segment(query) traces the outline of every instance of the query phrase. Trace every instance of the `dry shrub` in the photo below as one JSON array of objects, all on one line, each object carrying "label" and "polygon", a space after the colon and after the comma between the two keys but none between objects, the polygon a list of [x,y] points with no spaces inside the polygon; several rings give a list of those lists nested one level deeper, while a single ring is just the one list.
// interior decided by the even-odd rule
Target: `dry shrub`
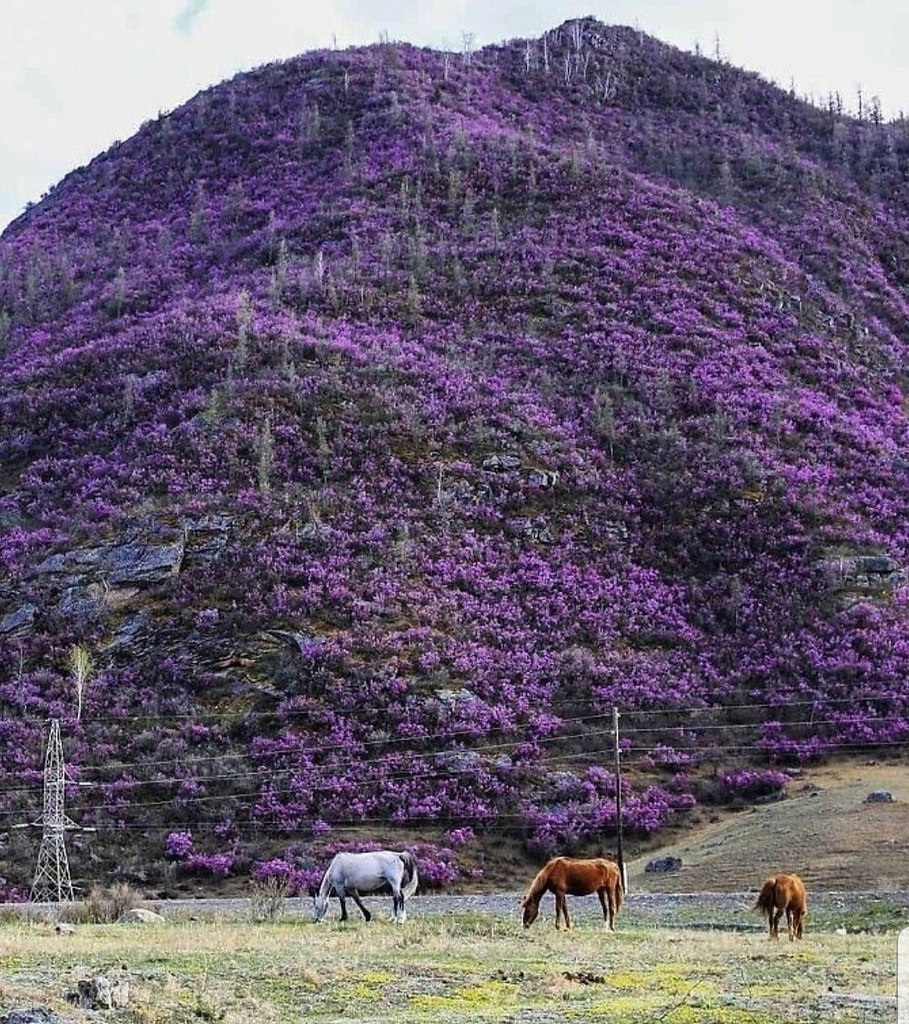
[{"label": "dry shrub", "polygon": [[251,884],[251,913],[254,920],[260,921],[276,919],[283,915],[286,899],[289,894],[289,884],[286,878],[271,876],[265,878],[253,880]]},{"label": "dry shrub", "polygon": [[118,882],[106,890],[96,885],[92,887],[83,903],[83,919],[89,923],[109,923],[116,922],[129,910],[133,909],[142,903],[142,895],[127,883]]}]

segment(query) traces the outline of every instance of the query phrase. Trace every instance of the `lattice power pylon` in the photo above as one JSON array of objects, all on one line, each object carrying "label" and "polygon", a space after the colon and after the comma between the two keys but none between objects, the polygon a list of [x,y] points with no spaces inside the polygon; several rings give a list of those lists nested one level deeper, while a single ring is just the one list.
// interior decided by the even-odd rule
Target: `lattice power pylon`
[{"label": "lattice power pylon", "polygon": [[32,902],[72,902],[74,897],[69,865],[65,845],[65,831],[77,827],[73,821],[67,817],[64,810],[65,788],[67,778],[62,746],[59,721],[51,719],[44,770],[43,812],[40,821],[34,824],[42,826],[42,836],[30,898]]}]

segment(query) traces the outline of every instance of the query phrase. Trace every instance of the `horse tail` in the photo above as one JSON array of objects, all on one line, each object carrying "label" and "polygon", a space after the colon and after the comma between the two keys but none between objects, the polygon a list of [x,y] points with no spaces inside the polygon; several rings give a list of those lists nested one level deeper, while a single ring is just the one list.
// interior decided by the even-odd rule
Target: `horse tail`
[{"label": "horse tail", "polygon": [[417,890],[419,882],[418,870],[416,860],[412,854],[408,851],[404,851],[398,854],[404,865],[404,878],[408,879],[402,887],[402,894],[405,898],[409,898],[413,896]]},{"label": "horse tail", "polygon": [[624,896],[624,886],[623,873],[621,869],[618,869],[615,887],[614,888],[614,909],[617,913],[622,904]]},{"label": "horse tail", "polygon": [[774,909],[776,902],[775,896],[776,880],[775,876],[766,880],[761,889],[755,904],[751,910],[760,912],[762,916],[770,917]]}]

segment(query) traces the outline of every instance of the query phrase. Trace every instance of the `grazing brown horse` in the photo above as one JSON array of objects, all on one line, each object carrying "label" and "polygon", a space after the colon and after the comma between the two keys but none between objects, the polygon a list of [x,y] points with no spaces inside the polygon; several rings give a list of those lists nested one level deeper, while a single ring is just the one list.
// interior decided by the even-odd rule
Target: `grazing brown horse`
[{"label": "grazing brown horse", "polygon": [[603,859],[588,860],[557,857],[547,862],[534,879],[522,903],[524,928],[528,928],[537,919],[541,898],[547,892],[554,892],[556,908],[556,928],[560,929],[560,918],[564,918],[566,929],[572,928],[567,908],[566,895],[585,896],[596,892],[602,905],[604,918],[610,931],[615,931],[615,918],[621,905],[623,894],[621,875],[618,866],[613,862]]},{"label": "grazing brown horse", "polygon": [[789,940],[803,939],[803,920],[807,910],[807,896],[805,887],[801,879],[796,875],[778,874],[767,879],[763,885],[754,908],[769,919],[769,939],[779,938],[779,922],[785,911],[787,921]]}]

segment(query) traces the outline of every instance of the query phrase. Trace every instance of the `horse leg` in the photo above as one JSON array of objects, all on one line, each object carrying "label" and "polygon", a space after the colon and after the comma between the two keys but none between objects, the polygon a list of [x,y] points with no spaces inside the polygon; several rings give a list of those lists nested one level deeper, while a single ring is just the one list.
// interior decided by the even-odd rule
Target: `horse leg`
[{"label": "horse leg", "polygon": [[783,913],[782,909],[774,907],[771,912],[770,939],[779,938],[779,923]]},{"label": "horse leg", "polygon": [[787,930],[789,941],[794,941],[795,935],[794,913],[791,907],[787,907],[786,910]]},{"label": "horse leg", "polygon": [[405,922],[407,918],[405,903],[405,897],[402,890],[399,897],[399,919],[401,923]]},{"label": "horse leg", "polygon": [[339,900],[341,911],[340,921],[345,922],[348,920],[348,916],[346,906],[346,888],[335,885],[335,890]]},{"label": "horse leg", "polygon": [[572,927],[568,912],[567,895],[563,893],[562,898],[562,906],[563,916],[566,928],[566,930],[570,930]]},{"label": "horse leg", "polygon": [[399,887],[392,887],[393,903],[393,918],[396,923],[403,923],[406,919],[406,915],[404,909],[404,897]]},{"label": "horse leg", "polygon": [[606,887],[596,890],[603,910],[604,920],[609,931],[614,931],[612,916],[612,910],[611,901],[608,897]]},{"label": "horse leg", "polygon": [[353,889],[350,893],[351,897],[363,915],[366,922],[368,923],[371,919],[371,913],[364,905],[357,890]]},{"label": "horse leg", "polygon": [[561,931],[561,918],[563,906],[565,898],[563,894],[556,892],[554,893],[556,913],[556,929]]}]

